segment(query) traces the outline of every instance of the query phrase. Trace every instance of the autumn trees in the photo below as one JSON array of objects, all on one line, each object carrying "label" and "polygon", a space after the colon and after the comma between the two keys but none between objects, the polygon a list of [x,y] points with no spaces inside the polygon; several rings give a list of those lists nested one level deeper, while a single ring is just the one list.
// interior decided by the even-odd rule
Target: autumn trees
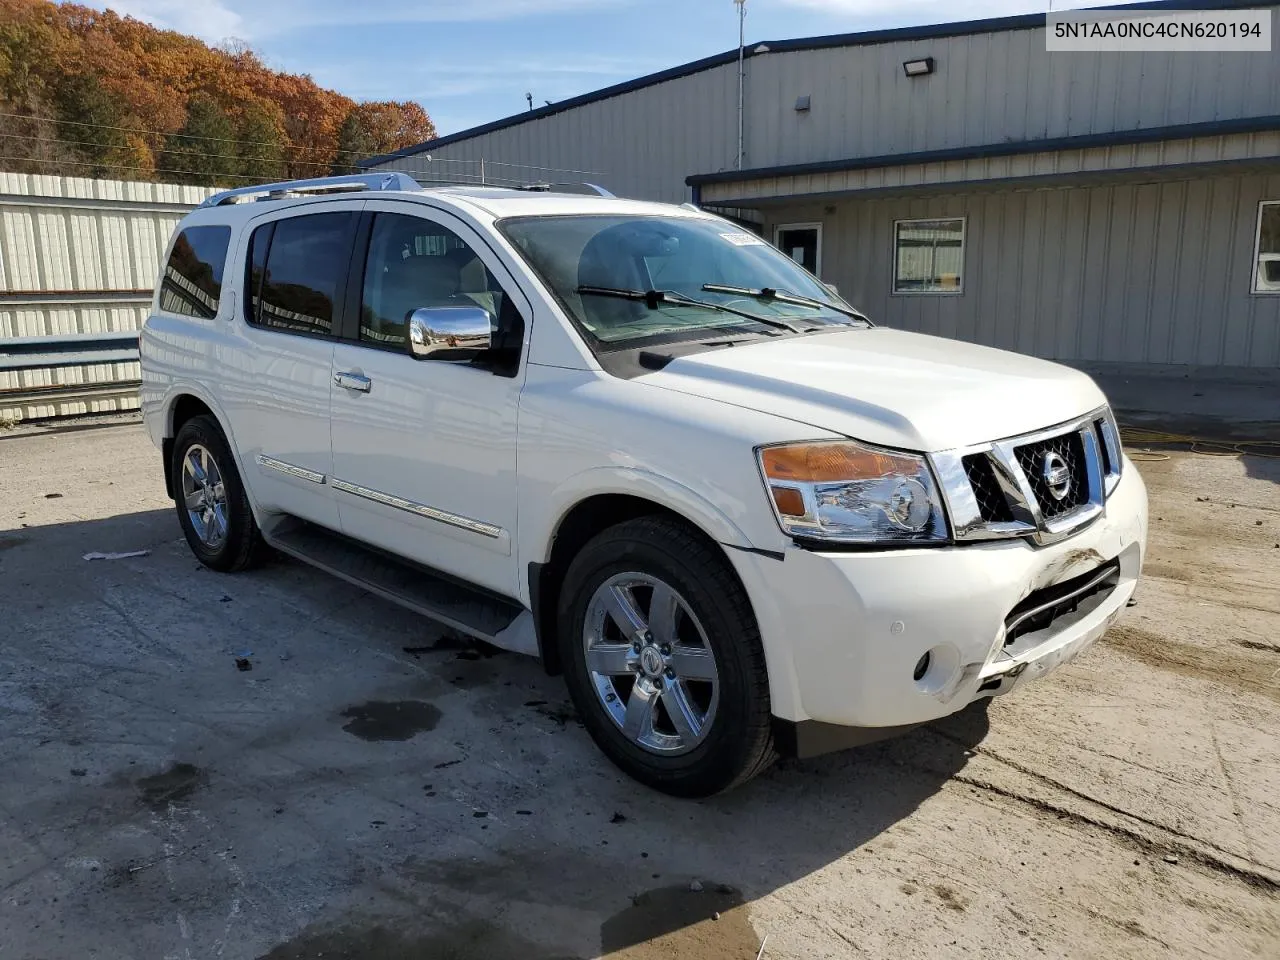
[{"label": "autumn trees", "polygon": [[353,170],[356,160],[430,139],[436,132],[423,107],[413,102],[359,103],[317,85],[311,78],[272,71],[243,44],[214,49],[193,38],[156,28],[112,12],[34,0],[0,0],[0,170],[221,185],[314,176]]}]

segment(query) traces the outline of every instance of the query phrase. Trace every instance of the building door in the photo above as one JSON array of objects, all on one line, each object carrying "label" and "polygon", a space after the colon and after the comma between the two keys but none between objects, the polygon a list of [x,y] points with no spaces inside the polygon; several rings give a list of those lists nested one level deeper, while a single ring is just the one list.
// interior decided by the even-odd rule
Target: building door
[{"label": "building door", "polygon": [[780,224],[775,228],[774,243],[779,249],[816,276],[820,276],[821,266],[821,247],[822,227],[821,223]]}]

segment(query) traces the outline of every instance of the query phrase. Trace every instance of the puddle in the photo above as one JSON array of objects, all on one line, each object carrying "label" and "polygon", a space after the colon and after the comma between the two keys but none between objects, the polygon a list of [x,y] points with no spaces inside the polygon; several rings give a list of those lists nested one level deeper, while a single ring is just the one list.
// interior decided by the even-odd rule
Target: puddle
[{"label": "puddle", "polygon": [[486,660],[503,653],[501,649],[481,640],[452,632],[447,632],[432,645],[416,645],[402,647],[403,651],[417,659],[424,655],[453,652],[456,660],[469,661]]},{"label": "puddle", "polygon": [[575,957],[549,952],[488,922],[473,921],[423,935],[408,935],[380,926],[365,927],[347,926],[328,930],[306,931],[293,940],[277,946],[258,960],[317,960],[322,957],[331,960],[581,960]]},{"label": "puddle", "polygon": [[554,722],[562,728],[571,722],[581,725],[581,720],[573,706],[569,703],[547,705],[545,701],[529,701],[524,705],[533,707],[538,714]]},{"label": "puddle", "polygon": [[[496,674],[488,668],[481,668],[476,670],[470,670],[465,673],[460,673],[450,678],[448,682],[453,686],[464,691],[478,688],[492,683],[496,678]],[[465,669],[462,664],[458,664],[458,669]]]},{"label": "puddle", "polygon": [[0,537],[0,552],[16,547],[29,542],[30,538],[22,535],[13,536]]},{"label": "puddle", "polygon": [[139,778],[135,782],[141,802],[155,809],[164,809],[170,802],[185,800],[208,780],[203,770],[189,763],[176,763],[160,774]]},{"label": "puddle", "polygon": [[686,885],[659,888],[635,897],[631,906],[610,918],[601,927],[602,946],[606,960],[667,960],[671,958],[696,958],[702,960],[749,960],[757,955],[761,944],[749,922],[747,909],[740,892],[732,888],[708,883],[702,891],[694,892]]},{"label": "puddle", "polygon": [[366,741],[405,741],[419,733],[433,730],[442,716],[441,711],[432,704],[422,701],[371,701],[344,709],[341,715],[349,721],[342,728],[347,732]]}]

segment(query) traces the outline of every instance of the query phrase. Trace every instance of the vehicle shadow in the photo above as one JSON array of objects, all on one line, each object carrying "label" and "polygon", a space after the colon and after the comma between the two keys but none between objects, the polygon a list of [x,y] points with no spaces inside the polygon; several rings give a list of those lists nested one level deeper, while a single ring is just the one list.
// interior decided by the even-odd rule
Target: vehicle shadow
[{"label": "vehicle shadow", "polygon": [[[137,839],[102,854],[104,869],[126,871],[155,859],[155,807],[119,796],[142,773],[193,770],[167,802],[167,822],[217,840],[193,845],[166,885],[145,872],[118,890],[87,886],[62,889],[66,921],[109,953],[140,953],[134,921],[183,896],[185,923],[221,928],[228,908],[210,894],[225,885],[226,863],[214,851],[237,850],[238,872],[261,916],[221,945],[224,957],[448,957],[464,960],[754,956],[760,944],[747,913],[750,903],[872,846],[962,770],[989,728],[985,704],[881,744],[801,762],[788,761],[727,795],[696,802],[673,799],[637,786],[607,763],[576,720],[560,679],[547,677],[531,659],[484,650],[435,629],[403,609],[283,557],[242,575],[218,575],[199,566],[186,548],[171,509],[106,518],[0,531],[0,572],[8,587],[0,627],[9,673],[0,687],[0,715],[11,718],[0,740],[0,759],[7,771],[0,806],[12,815],[0,830],[55,837],[68,849],[98,850],[106,830],[127,822]],[[352,702],[429,706],[434,716],[406,736],[364,737],[350,721]],[[55,751],[63,767],[89,768],[68,780],[25,758]],[[84,554],[136,552],[145,556],[86,562]],[[297,889],[305,911],[276,891]]]},{"label": "vehicle shadow", "polygon": [[1280,441],[1275,446],[1274,452],[1265,457],[1261,456],[1243,456],[1241,460],[1249,477],[1266,480],[1280,485]]}]

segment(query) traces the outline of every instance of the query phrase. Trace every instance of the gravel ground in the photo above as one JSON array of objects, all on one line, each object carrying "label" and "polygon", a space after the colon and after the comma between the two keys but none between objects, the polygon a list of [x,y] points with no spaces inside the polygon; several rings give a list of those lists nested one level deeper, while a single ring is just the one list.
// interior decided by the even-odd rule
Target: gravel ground
[{"label": "gravel ground", "polygon": [[[1152,492],[1153,548],[1138,604],[1085,656],[1016,695],[875,747],[782,767],[728,796],[693,804],[638,789],[601,758],[576,721],[561,684],[518,656],[488,656],[400,609],[290,561],[232,577],[204,571],[189,554],[161,486],[158,458],[135,421],[126,419],[0,434],[0,958],[313,958],[456,960],[755,958],[766,935],[766,959],[841,957],[1280,957],[1280,461],[1177,453],[1140,465]],[[85,561],[86,552],[135,552],[142,557]]]}]

